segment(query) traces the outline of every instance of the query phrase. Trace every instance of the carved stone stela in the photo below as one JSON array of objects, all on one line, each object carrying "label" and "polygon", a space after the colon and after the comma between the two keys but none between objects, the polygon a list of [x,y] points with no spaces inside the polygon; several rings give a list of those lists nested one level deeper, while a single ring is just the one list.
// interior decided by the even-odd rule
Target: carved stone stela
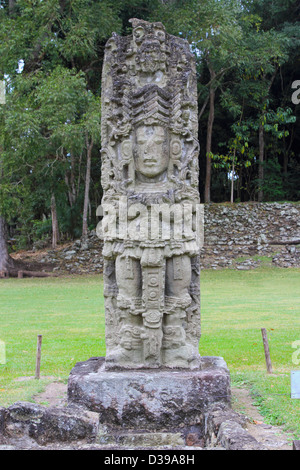
[{"label": "carved stone stela", "polygon": [[198,160],[199,146],[197,138],[198,125],[195,63],[187,42],[167,34],[161,23],[151,23],[132,19],[133,34],[127,37],[113,36],[107,43],[103,69],[102,92],[102,173],[103,199],[96,214],[104,216],[97,226],[97,235],[103,238],[106,357],[94,357],[86,361],[77,363],[70,373],[68,384],[68,402],[97,413],[99,422],[104,425],[104,433],[97,436],[98,442],[105,444],[112,443],[118,447],[129,441],[131,446],[153,447],[180,442],[188,446],[188,436],[192,435],[196,442],[206,439],[207,421],[211,407],[218,403],[225,407],[230,406],[230,376],[224,359],[216,357],[200,357],[198,350],[200,335],[200,249],[203,244],[203,207],[200,203],[198,189]]},{"label": "carved stone stela", "polygon": [[[167,34],[162,23],[150,23],[132,18],[133,36],[121,37],[115,34],[107,43],[103,68],[102,93],[102,175],[104,219],[102,225],[104,241],[104,285],[106,328],[106,368],[199,368],[200,362],[198,347],[200,336],[200,288],[199,247],[196,234],[197,214],[196,207],[199,203],[198,182],[198,160],[199,146],[197,138],[198,127],[197,112],[196,75],[194,58],[186,41]],[[181,235],[176,236],[176,230],[182,228]],[[113,225],[117,228],[106,232]],[[136,236],[127,236],[134,231]],[[178,218],[184,222],[178,225]]]}]

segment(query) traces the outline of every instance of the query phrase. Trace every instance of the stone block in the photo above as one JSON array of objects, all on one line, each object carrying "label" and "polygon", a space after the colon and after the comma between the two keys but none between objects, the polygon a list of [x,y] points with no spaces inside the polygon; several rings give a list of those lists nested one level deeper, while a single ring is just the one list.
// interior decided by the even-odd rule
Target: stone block
[{"label": "stone block", "polygon": [[0,408],[0,443],[1,445],[4,441],[5,423],[5,408],[1,407]]},{"label": "stone block", "polygon": [[52,407],[46,409],[40,421],[35,425],[31,426],[29,435],[39,443],[44,444],[50,442],[67,442],[85,440],[91,441],[94,440],[97,434],[98,430],[99,417],[96,413],[75,409],[71,407],[67,408]]},{"label": "stone block", "polygon": [[145,370],[117,371],[105,370],[105,358],[92,358],[85,362],[76,364],[69,377],[68,390],[68,404],[76,404],[99,414],[101,423],[114,428],[154,431],[153,430],[166,431],[187,428],[194,426],[204,427],[204,415],[215,402],[230,404],[230,377],[226,364],[222,358],[214,357],[203,357],[201,370],[172,370],[168,369],[158,370]]},{"label": "stone block", "polygon": [[293,443],[293,450],[300,450],[300,441],[298,440],[294,440]]},{"label": "stone block", "polygon": [[48,407],[27,402],[16,402],[6,410],[5,433],[10,437],[27,436],[33,439],[40,444],[45,444],[49,442],[65,442],[83,440],[94,440],[98,432],[99,420],[98,414],[75,407]]},{"label": "stone block", "polygon": [[235,421],[229,420],[227,421],[223,421],[220,427],[219,432],[217,438],[217,443],[224,447],[227,450],[265,450],[263,446],[251,435],[238,423]]},{"label": "stone block", "polygon": [[138,433],[132,432],[126,432],[128,433],[105,434],[99,434],[97,441],[99,444],[106,445],[112,445],[120,447],[128,448],[145,447],[155,447],[170,446],[173,448],[179,446],[185,446],[185,441],[184,437],[181,433],[161,432]]},{"label": "stone block", "polygon": [[38,423],[41,418],[43,414],[44,407],[33,403],[20,401],[15,403],[7,408],[6,412],[5,423],[5,432],[8,436],[19,437],[17,436],[29,435],[29,429],[37,423]]}]

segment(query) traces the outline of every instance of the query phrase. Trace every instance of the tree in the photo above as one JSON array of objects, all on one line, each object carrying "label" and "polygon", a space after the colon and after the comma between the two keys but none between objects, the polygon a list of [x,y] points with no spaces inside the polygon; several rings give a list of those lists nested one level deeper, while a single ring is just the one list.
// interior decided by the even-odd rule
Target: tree
[{"label": "tree", "polygon": [[[166,2],[166,23],[174,34],[180,34],[188,39],[195,52],[198,66],[199,106],[199,118],[207,115],[206,136],[204,143],[206,162],[204,200],[210,202],[212,163],[212,159],[219,142],[222,142],[220,135],[215,135],[214,128],[217,116],[218,128],[231,130],[227,119],[234,119],[241,114],[242,102],[245,101],[245,115],[258,120],[261,123],[256,135],[258,146],[258,167],[259,177],[255,181],[260,181],[263,188],[264,174],[265,148],[264,116],[272,107],[270,96],[274,82],[280,69],[288,59],[288,50],[292,41],[291,34],[292,28],[278,28],[279,19],[282,15],[287,20],[287,10],[294,2],[287,0],[281,7],[279,0],[272,2],[273,23],[269,24],[267,28],[264,27],[269,18],[266,10],[262,19],[260,15],[266,2],[262,1],[236,2],[228,0],[201,2],[197,0],[189,0],[185,2]],[[221,115],[223,105],[230,113]],[[263,194],[259,190],[259,199],[262,200]],[[234,136],[229,134],[227,142]],[[204,112],[208,105],[208,113]],[[238,97],[234,96],[238,91]]]},{"label": "tree", "polygon": [[[264,172],[266,159],[266,132],[270,132],[270,127],[266,126],[267,120],[272,114],[276,116],[277,111],[274,107],[274,100],[272,94],[272,87],[280,69],[288,59],[289,38],[281,31],[272,30],[266,31],[262,30],[262,20],[256,15],[249,15],[244,18],[245,24],[243,28],[243,52],[244,59],[240,66],[235,72],[236,76],[235,83],[230,86],[222,96],[222,105],[229,110],[234,117],[243,102],[244,121],[249,121],[249,128],[256,133],[257,143],[253,144],[257,148],[258,176],[256,180],[258,187],[257,191],[258,201],[263,202],[263,189],[265,182]],[[288,106],[285,111],[278,112],[278,116],[291,114]],[[282,137],[281,133],[272,132],[272,136],[277,139]],[[296,119],[288,117],[284,124],[291,124]],[[273,125],[277,126],[283,122],[278,118],[276,123],[273,118]],[[284,136],[289,135],[288,130]]]},{"label": "tree", "polygon": [[[240,59],[238,46],[242,33],[238,18],[241,13],[241,7],[240,2],[233,0],[209,0],[203,3],[196,0],[189,0],[179,6],[177,1],[177,10],[171,20],[173,29],[187,39],[191,44],[196,55],[201,85],[199,91],[200,96],[203,100],[200,115],[202,115],[208,103],[209,109],[207,121],[206,142],[206,170],[204,198],[205,202],[211,202],[210,190],[211,186],[211,180],[213,127],[215,116],[215,108],[216,92],[220,87],[226,73],[236,66]],[[208,70],[208,80],[203,85],[203,79],[206,75]]]},{"label": "tree", "polygon": [[[259,200],[263,200],[263,188],[265,184],[263,159],[264,159],[265,140],[264,125],[265,114],[270,111],[269,105],[275,103],[278,109],[284,109],[288,110],[291,103],[291,99],[290,94],[293,77],[298,78],[300,72],[299,59],[300,33],[300,9],[298,0],[257,0],[254,2],[245,2],[249,10],[252,14],[259,15],[261,19],[261,28],[265,33],[270,35],[270,46],[272,46],[280,41],[280,51],[273,71],[267,71],[262,78],[266,84],[266,93],[261,103],[261,122],[259,131],[260,141],[260,159],[261,161],[259,178],[260,182]],[[282,162],[281,164],[284,183],[288,191],[288,166],[290,158],[293,154],[292,148],[294,139],[296,134],[295,129],[299,128],[299,121],[289,119],[287,124],[295,123],[288,127],[291,129],[289,141],[283,136],[284,147],[282,153]]]},{"label": "tree", "polygon": [[[95,214],[101,198],[100,123],[101,73],[105,43],[112,33],[128,34],[132,31],[128,20],[133,17],[164,23],[169,33],[182,36],[189,41],[196,58],[198,86],[200,157],[200,189],[206,201],[217,201],[256,198],[267,200],[277,197],[299,199],[300,168],[299,163],[299,107],[291,105],[291,83],[299,78],[300,13],[296,0],[205,0],[114,0],[45,0],[33,3],[26,0],[0,0],[0,81],[5,77],[7,88],[6,104],[0,108],[0,205],[2,247],[5,231],[17,238],[18,246],[30,246],[38,240],[51,241],[49,234],[54,234],[53,247],[60,241],[87,236],[88,230],[97,222]],[[7,245],[2,258],[8,259]],[[275,180],[278,191],[272,190]]]},{"label": "tree", "polygon": [[[3,133],[0,133],[0,278],[5,277],[9,275],[9,271],[14,267],[14,263],[13,259],[9,256],[7,244],[7,228],[5,219],[3,215],[5,212],[5,207],[3,199],[4,194],[3,187],[4,168],[3,167],[3,153],[4,139]],[[2,108],[0,116],[0,128],[3,128],[4,116],[4,112]]]},{"label": "tree", "polygon": [[5,220],[1,215],[0,217],[0,278],[5,277],[9,275],[9,271],[13,268],[13,261],[11,257],[10,257],[8,253],[7,242],[6,225]]},{"label": "tree", "polygon": [[100,99],[91,98],[87,111],[83,118],[82,123],[83,128],[85,133],[86,141],[86,145],[87,163],[86,167],[85,190],[83,212],[82,235],[83,240],[86,240],[88,233],[88,227],[87,218],[89,202],[89,193],[91,173],[92,152],[94,145],[100,142]]},{"label": "tree", "polygon": [[[95,145],[100,146],[99,132],[95,141],[95,130],[92,139],[90,126],[92,121],[86,117],[91,110],[90,104],[96,100],[98,105],[97,116],[99,125],[100,115],[99,96],[101,80],[101,63],[103,55],[103,45],[113,30],[119,30],[122,24],[118,17],[120,6],[112,8],[111,1],[93,2],[86,0],[45,1],[32,6],[25,0],[20,0],[14,7],[14,15],[9,15],[12,6],[5,3],[0,11],[0,67],[8,76],[9,87],[6,123],[2,129],[5,134],[6,145],[5,152],[6,166],[13,175],[11,180],[14,184],[31,186],[36,193],[43,191],[47,194],[40,212],[47,215],[51,213],[53,222],[53,246],[58,238],[58,221],[61,213],[67,214],[66,202],[69,203],[70,228],[74,229],[74,215],[79,220],[79,210],[86,222],[86,208],[89,203],[89,197],[92,149]],[[33,211],[37,201],[31,194],[27,200]],[[87,189],[85,198],[81,194],[84,184]],[[29,234],[29,226],[34,226],[34,220],[29,220],[27,225]],[[66,219],[59,222],[65,230]],[[87,160],[82,156],[86,150]],[[82,230],[87,230],[85,221]],[[94,121],[96,111],[92,109]],[[86,168],[85,183],[83,176]]]}]

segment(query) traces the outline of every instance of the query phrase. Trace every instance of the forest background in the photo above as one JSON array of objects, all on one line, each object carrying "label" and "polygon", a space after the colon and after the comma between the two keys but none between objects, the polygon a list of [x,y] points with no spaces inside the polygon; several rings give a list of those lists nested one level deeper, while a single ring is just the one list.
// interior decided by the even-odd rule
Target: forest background
[{"label": "forest background", "polygon": [[0,202],[0,271],[7,269],[11,260],[8,251],[31,248],[37,242],[55,247],[61,242],[85,237],[97,224],[96,210],[102,199],[101,176],[101,75],[105,44],[113,32],[124,36],[132,33],[129,19],[135,17],[149,21],[160,21],[165,25],[167,32],[187,39],[196,58],[197,70],[200,155],[199,188],[202,202],[295,201],[300,200],[300,53],[300,3],[296,0],[6,0],[0,0],[0,79],[5,88],[5,96],[0,97]]}]

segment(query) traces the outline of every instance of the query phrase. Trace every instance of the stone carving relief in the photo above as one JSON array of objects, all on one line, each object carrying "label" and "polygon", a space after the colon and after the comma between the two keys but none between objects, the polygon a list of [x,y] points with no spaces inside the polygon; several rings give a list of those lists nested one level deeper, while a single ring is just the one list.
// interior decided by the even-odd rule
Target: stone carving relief
[{"label": "stone carving relief", "polygon": [[136,19],[132,19],[133,35],[124,38],[114,34],[107,44],[103,69],[102,90],[102,182],[104,194],[102,204],[105,212],[102,226],[104,239],[104,285],[106,328],[106,368],[198,368],[200,363],[198,344],[200,336],[200,292],[199,243],[197,239],[197,208],[199,204],[198,181],[198,133],[195,64],[187,42],[166,33],[164,26],[160,23],[149,23]]}]

